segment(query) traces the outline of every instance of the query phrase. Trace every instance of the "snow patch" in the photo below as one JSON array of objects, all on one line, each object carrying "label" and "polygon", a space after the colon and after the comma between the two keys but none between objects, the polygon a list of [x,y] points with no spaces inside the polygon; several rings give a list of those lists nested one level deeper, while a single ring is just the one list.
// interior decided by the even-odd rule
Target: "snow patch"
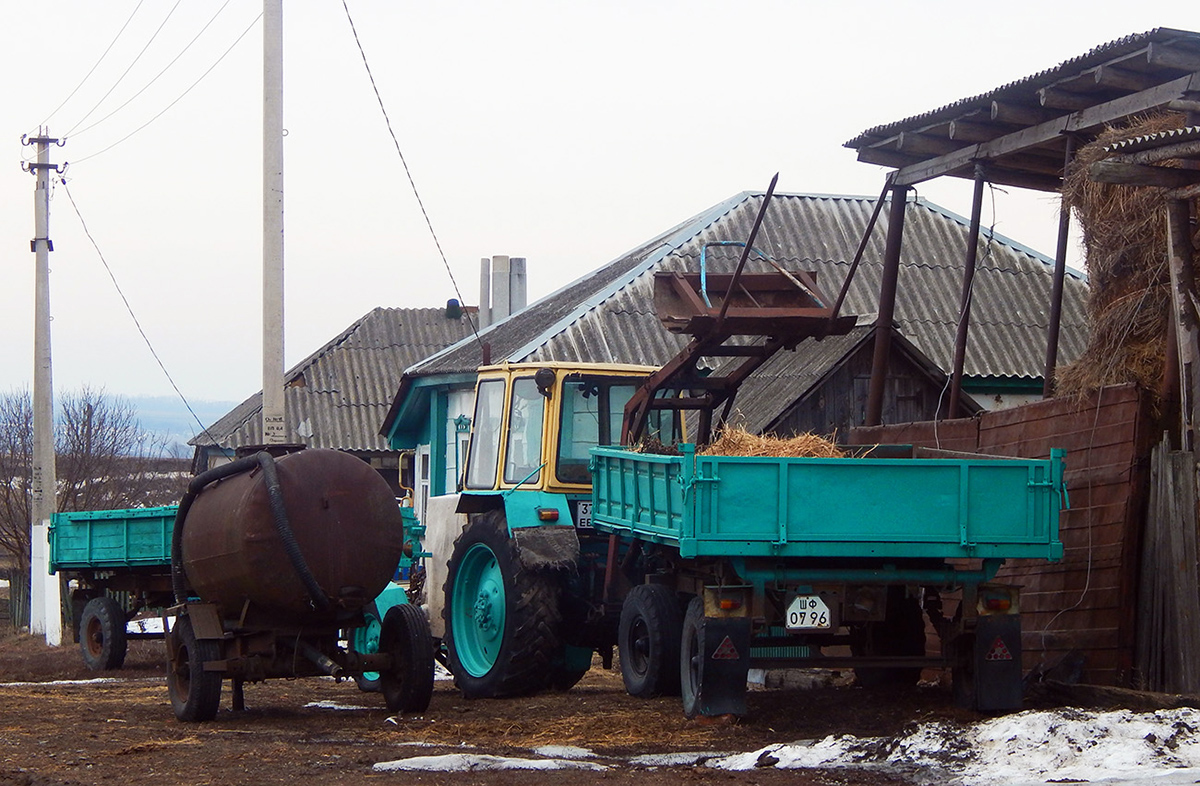
[{"label": "snow patch", "polygon": [[373,764],[374,772],[405,771],[453,772],[465,772],[511,770],[549,770],[572,769],[599,771],[609,769],[602,765],[590,762],[576,761],[565,759],[535,759],[504,757],[488,755],[455,753],[441,756],[421,756]]},{"label": "snow patch", "polygon": [[352,711],[358,711],[369,710],[372,709],[364,706],[342,704],[332,701],[324,700],[307,703],[303,708],[313,708],[337,710]]},{"label": "snow patch", "polygon": [[633,765],[647,767],[696,766],[704,763],[712,759],[730,756],[729,752],[678,752],[674,753],[646,754],[633,757],[628,762]]},{"label": "snow patch", "polygon": [[540,756],[551,758],[558,758],[572,760],[577,760],[596,757],[593,752],[584,748],[573,746],[563,746],[547,745],[532,749],[532,752]]}]

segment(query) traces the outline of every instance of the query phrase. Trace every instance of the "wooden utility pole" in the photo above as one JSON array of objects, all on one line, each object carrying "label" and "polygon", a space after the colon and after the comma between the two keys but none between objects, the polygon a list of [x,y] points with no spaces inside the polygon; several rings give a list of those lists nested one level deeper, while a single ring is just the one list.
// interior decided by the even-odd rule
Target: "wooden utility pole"
[{"label": "wooden utility pole", "polygon": [[50,137],[48,131],[40,128],[38,136],[23,139],[23,143],[37,145],[37,161],[24,167],[36,176],[34,207],[35,219],[35,234],[30,247],[35,254],[35,306],[33,412],[33,451],[31,473],[32,499],[31,514],[31,569],[30,574],[31,632],[44,634],[48,643],[56,645],[61,642],[61,616],[56,582],[44,582],[48,546],[46,536],[51,517],[57,508],[50,320],[49,253],[53,248],[49,235],[50,171],[59,171],[58,166],[49,163],[50,144],[61,144],[60,140]]},{"label": "wooden utility pole", "polygon": [[263,111],[263,367],[262,421],[264,445],[279,444],[286,442],[284,378],[284,216],[283,149],[283,87],[282,0],[264,0]]}]

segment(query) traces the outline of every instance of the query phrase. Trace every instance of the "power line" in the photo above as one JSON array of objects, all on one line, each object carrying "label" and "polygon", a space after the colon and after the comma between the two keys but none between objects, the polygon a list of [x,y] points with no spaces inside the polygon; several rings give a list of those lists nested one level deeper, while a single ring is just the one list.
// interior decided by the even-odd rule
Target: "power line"
[{"label": "power line", "polygon": [[103,117],[87,126],[75,132],[74,136],[78,136],[97,126],[117,113],[140,96],[176,63],[204,33],[224,10],[232,0],[225,0],[225,2],[196,35],[166,66],[130,98]]},{"label": "power line", "polygon": [[39,124],[39,127],[44,126],[78,91],[83,85],[88,80],[108,54],[126,29],[143,4],[145,0],[140,0],[138,4],[100,57],[79,83],[61,103]]},{"label": "power line", "polygon": [[[414,180],[395,133],[360,40],[346,0],[342,0],[346,15],[376,98],[385,120],[386,125],[419,206],[450,279],[455,292],[458,296],[459,302],[465,305],[466,301],[461,292],[416,186]],[[478,343],[483,346],[474,322],[469,313],[464,310],[467,320]]]},{"label": "power line", "polygon": [[151,354],[174,390],[200,428],[200,433],[205,434],[215,445],[218,441],[208,430],[198,416],[166,368],[137,317],[98,245],[90,232],[70,191],[65,176],[60,180],[84,232],[96,251],[101,262],[113,283],[116,290]]},{"label": "power line", "polygon": [[108,97],[124,79],[157,38],[158,35],[182,2],[182,0],[176,0],[176,2],[142,49],[116,81],[94,106],[68,130],[64,136],[68,136],[94,112]]},{"label": "power line", "polygon": [[216,68],[263,16],[261,12],[213,64],[179,96],[158,113],[133,131],[110,145],[81,159],[77,159],[74,163],[78,164],[100,155],[119,145],[148,126],[168,111],[181,100]]}]

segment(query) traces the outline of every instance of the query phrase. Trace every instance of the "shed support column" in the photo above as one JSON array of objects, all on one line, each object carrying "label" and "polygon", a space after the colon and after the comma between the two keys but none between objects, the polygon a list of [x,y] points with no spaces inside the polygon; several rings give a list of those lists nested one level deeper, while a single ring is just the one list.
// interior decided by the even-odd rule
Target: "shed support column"
[{"label": "shed support column", "polygon": [[[1065,199],[1060,197],[1060,212],[1047,339],[1046,359],[1044,373],[1043,399],[1051,397],[1054,389],[1059,338],[1065,273],[1065,263],[1069,236],[1070,208]],[[1066,141],[1063,170],[1064,185],[1073,161],[1075,141],[1073,136],[1068,136]]]},{"label": "shed support column", "polygon": [[897,288],[908,186],[897,186],[892,189],[888,228],[881,285],[871,377],[864,425],[881,425],[884,390],[888,368]]},{"label": "shed support column", "polygon": [[1191,239],[1191,210],[1189,201],[1172,199],[1167,202],[1168,254],[1172,291],[1172,318],[1175,328],[1179,357],[1181,432],[1180,447],[1190,452],[1195,449],[1194,431],[1197,420],[1198,386],[1200,382],[1200,317],[1197,313],[1197,296],[1194,282],[1193,249]]},{"label": "shed support column", "polygon": [[[980,164],[976,164],[974,172],[974,191],[963,277],[959,319],[957,329],[948,409],[945,417],[956,418],[960,405],[962,379],[969,328],[973,279],[975,272],[977,259],[983,192],[986,181],[984,167]],[[934,417],[940,417],[942,413],[937,411]]]}]

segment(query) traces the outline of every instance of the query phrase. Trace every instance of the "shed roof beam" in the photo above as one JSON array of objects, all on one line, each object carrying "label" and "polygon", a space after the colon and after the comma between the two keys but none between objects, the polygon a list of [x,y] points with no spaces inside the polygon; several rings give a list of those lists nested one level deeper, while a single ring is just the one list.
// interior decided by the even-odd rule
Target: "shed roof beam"
[{"label": "shed roof beam", "polygon": [[1177,49],[1169,44],[1151,42],[1147,49],[1147,61],[1149,65],[1157,67],[1168,68],[1191,72],[1200,71],[1200,56],[1192,53]]},{"label": "shed roof beam", "polygon": [[1091,75],[1094,82],[1097,86],[1137,92],[1151,88],[1162,81],[1150,75],[1137,73],[1112,65],[1101,65],[1092,70]]},{"label": "shed roof beam", "polygon": [[1095,104],[1095,97],[1065,90],[1055,87],[1045,87],[1038,90],[1039,103],[1044,107],[1052,109],[1058,109],[1074,111],[1080,110]]},{"label": "shed roof beam", "polygon": [[971,145],[935,158],[901,168],[897,175],[898,185],[912,185],[965,167],[975,160],[998,160],[1014,153],[1051,142],[1062,134],[1084,132],[1125,117],[1162,106],[1181,97],[1190,90],[1200,89],[1200,74],[1190,74],[1150,89],[1091,106],[1085,109],[1025,128],[987,142]]},{"label": "shed roof beam", "polygon": [[1039,124],[1053,118],[1054,114],[1038,107],[994,100],[991,107],[991,119],[995,122],[1026,126]]}]

